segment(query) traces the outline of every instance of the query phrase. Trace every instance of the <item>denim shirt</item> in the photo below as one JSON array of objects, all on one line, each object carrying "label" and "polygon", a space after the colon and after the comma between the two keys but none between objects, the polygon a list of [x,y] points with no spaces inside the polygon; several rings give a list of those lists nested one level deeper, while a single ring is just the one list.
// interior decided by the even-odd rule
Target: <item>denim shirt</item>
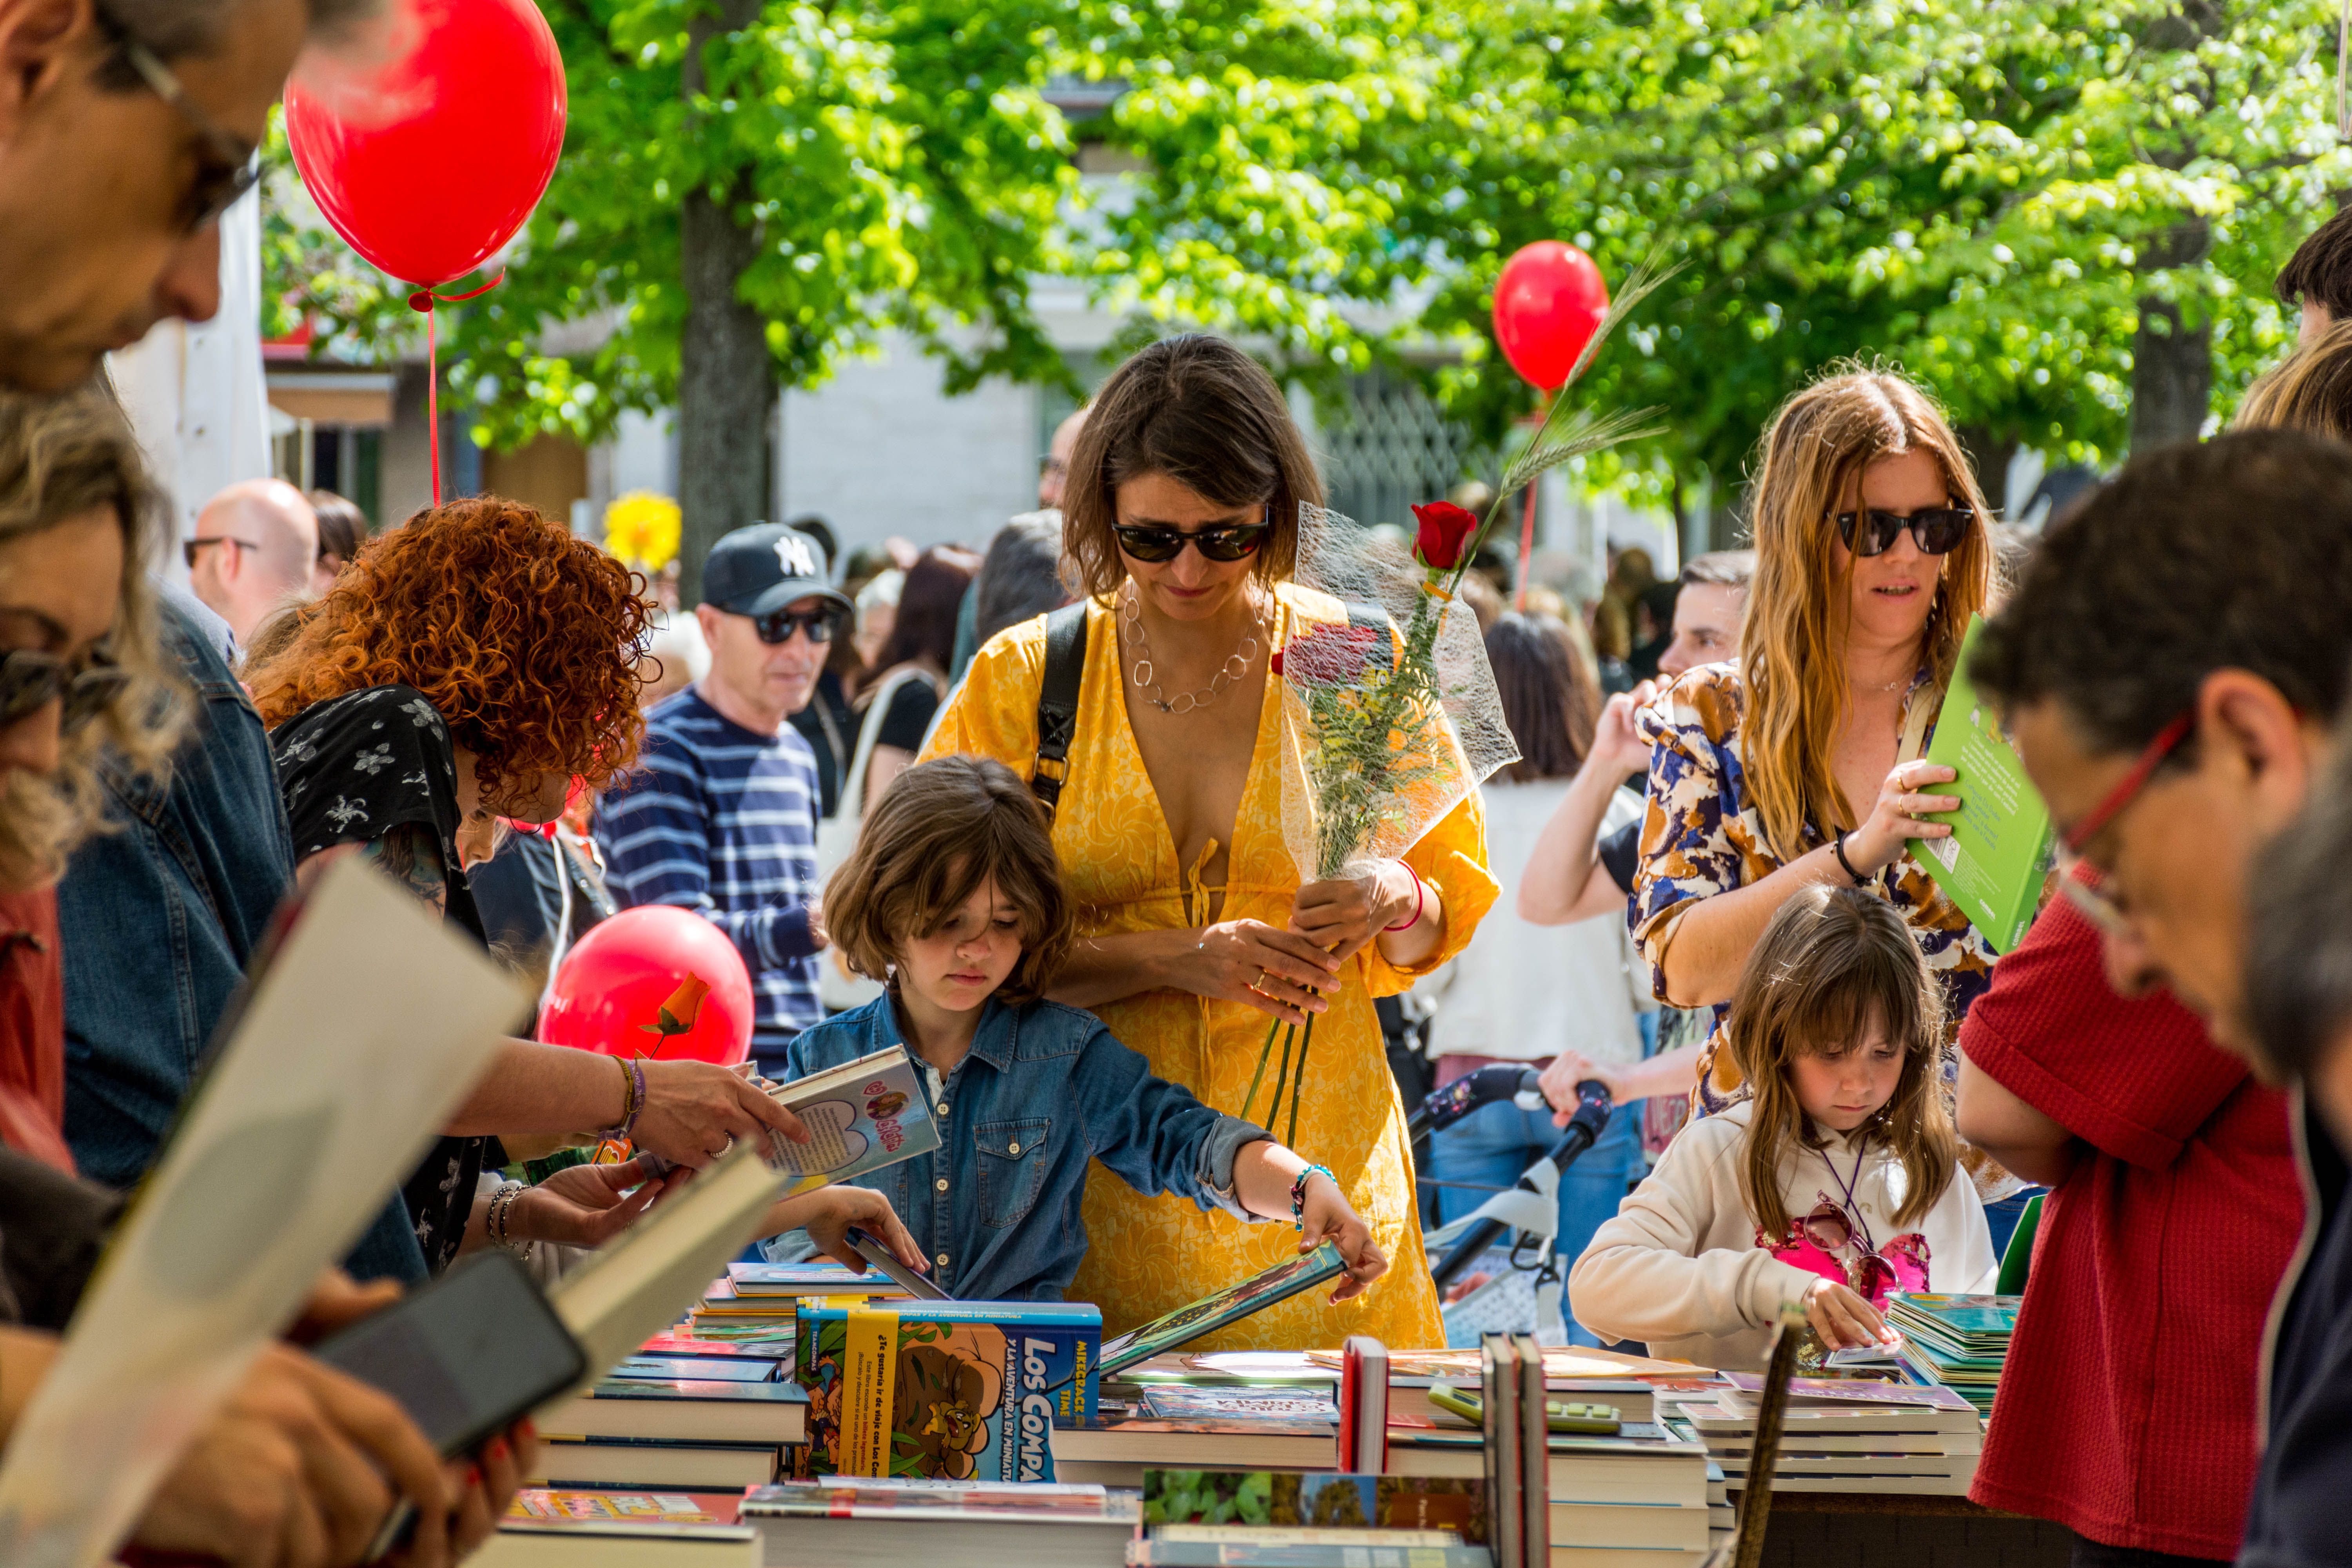
[{"label": "denim shirt", "polygon": [[[226,629],[200,605],[159,584],[161,649],[194,690],[194,728],[173,758],[168,779],[139,779],[111,757],[101,761],[110,828],[76,850],[57,892],[65,975],[68,1075],[65,1132],[83,1175],[113,1187],[129,1187],[152,1166],[281,899],[293,886],[293,851],[265,729],[220,647]],[[422,1279],[424,1259],[404,1235],[395,1200],[347,1262],[357,1275]]]},{"label": "denim shirt", "polygon": [[[950,1294],[964,1300],[1058,1300],[1086,1254],[1087,1241],[1079,1209],[1091,1158],[1146,1194],[1174,1193],[1251,1222],[1233,1193],[1233,1164],[1240,1148],[1272,1136],[1251,1123],[1215,1112],[1182,1086],[1152,1076],[1144,1057],[1124,1046],[1092,1014],[1044,1001],[1013,1006],[989,1001],[968,1054],[943,1080],[934,1105],[942,1148],[872,1173],[856,1184],[882,1191],[931,1262],[931,1278]],[[790,1076],[801,1078],[903,1042],[890,997],[886,996],[804,1031],[788,1050]],[[778,1260],[805,1257],[813,1250],[803,1232],[791,1232],[762,1244],[766,1256]]]}]

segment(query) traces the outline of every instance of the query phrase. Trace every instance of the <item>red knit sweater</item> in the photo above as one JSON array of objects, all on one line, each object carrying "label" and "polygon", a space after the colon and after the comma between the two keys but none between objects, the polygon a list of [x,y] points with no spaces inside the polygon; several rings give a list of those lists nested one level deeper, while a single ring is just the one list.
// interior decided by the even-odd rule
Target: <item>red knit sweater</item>
[{"label": "red knit sweater", "polygon": [[2242,1063],[2215,1048],[2200,1023],[2168,994],[2124,1001],[2106,985],[2097,931],[2063,900],[2053,900],[2016,951],[2001,959],[1959,1034],[1967,1058],[2088,1145],[2045,1202],[2025,1298],[1970,1497],[1981,1504],[2055,1521],[2100,1543],[2214,1560],[2236,1555],[2255,1468],[2258,1360],[2269,1304],[2298,1239],[2303,1206],[2283,1096],[2252,1082]]}]

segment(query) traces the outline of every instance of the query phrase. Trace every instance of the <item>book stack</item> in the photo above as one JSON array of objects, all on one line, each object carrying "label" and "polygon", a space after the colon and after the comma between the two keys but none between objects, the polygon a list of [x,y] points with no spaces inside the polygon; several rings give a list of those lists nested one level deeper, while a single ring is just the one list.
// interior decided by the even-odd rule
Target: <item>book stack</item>
[{"label": "book stack", "polygon": [[691,1313],[692,1332],[713,1337],[760,1340],[789,1337],[796,1323],[802,1300],[843,1300],[906,1297],[906,1293],[876,1270],[855,1275],[836,1261],[821,1259],[790,1263],[730,1263],[727,1275],[713,1281]]},{"label": "book stack", "polygon": [[992,1482],[839,1477],[761,1487],[743,1498],[740,1516],[761,1532],[766,1568],[899,1568],[903,1564],[961,1562],[1022,1564],[1024,1568],[1102,1568],[1118,1563],[1141,1517],[1136,1492],[1058,1483],[1003,1484]]},{"label": "book stack", "polygon": [[[1982,1445],[1982,1422],[1969,1403],[1948,1388],[1870,1382],[1794,1378],[1773,1477],[1774,1491],[1966,1496]],[[1663,1426],[1702,1443],[1731,1489],[1743,1487],[1751,1467],[1760,1380],[1747,1374],[1732,1374],[1740,1386],[1709,1399],[1669,1399]]]},{"label": "book stack", "polygon": [[806,1441],[808,1401],[783,1362],[735,1346],[662,1335],[646,1342],[660,1352],[625,1359],[597,1384],[541,1412],[536,1420],[544,1436],[538,1479],[574,1487],[741,1487],[774,1479],[782,1447]]},{"label": "book stack", "polygon": [[1927,1294],[1898,1294],[1889,1298],[1886,1319],[1905,1338],[1903,1362],[1915,1374],[1958,1392],[1982,1414],[1990,1415],[2022,1296],[1958,1296]]},{"label": "book stack", "polygon": [[[1711,1522],[1707,1452],[1703,1444],[1653,1424],[1624,1419],[1622,1408],[1601,1406],[1607,1416],[1595,1421],[1592,1391],[1576,1380],[1566,1380],[1572,1398],[1565,1402],[1549,1393],[1560,1384],[1546,1372],[1542,1426],[1528,1429],[1537,1384],[1521,1376],[1517,1412],[1521,1436],[1519,1518],[1526,1533],[1518,1549],[1507,1538],[1498,1542],[1497,1565],[1516,1560],[1537,1568],[1699,1568],[1708,1550]],[[1412,1429],[1391,1424],[1390,1469],[1406,1475],[1484,1476],[1487,1435],[1456,1425]],[[1494,1459],[1498,1476],[1513,1470],[1507,1443]],[[1540,1527],[1526,1506],[1529,1494],[1541,1500]],[[1501,1423],[1486,1423],[1483,1397],[1476,1407],[1487,1432],[1500,1431]],[[1538,1352],[1546,1363],[1560,1354],[1558,1346]],[[1454,1405],[1468,1395],[1463,1391],[1447,1398]]]},{"label": "book stack", "polygon": [[656,1493],[595,1489],[566,1490],[527,1489],[517,1493],[499,1531],[470,1561],[478,1568],[759,1568],[760,1555],[758,1532],[737,1522],[740,1493]]}]

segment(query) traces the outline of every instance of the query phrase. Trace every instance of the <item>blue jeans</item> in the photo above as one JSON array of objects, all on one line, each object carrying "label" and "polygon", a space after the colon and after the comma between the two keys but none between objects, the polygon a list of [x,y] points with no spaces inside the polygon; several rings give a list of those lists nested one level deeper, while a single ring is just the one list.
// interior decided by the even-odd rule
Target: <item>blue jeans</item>
[{"label": "blue jeans", "polygon": [[[1430,1161],[1433,1179],[1507,1188],[1559,1141],[1562,1130],[1553,1127],[1549,1110],[1526,1111],[1506,1103],[1488,1105],[1433,1136]],[[1640,1138],[1641,1104],[1617,1106],[1601,1139],[1562,1173],[1558,1194],[1559,1218],[1554,1249],[1571,1264],[1646,1170]],[[1487,1194],[1453,1187],[1439,1187],[1436,1198],[1442,1221],[1449,1221],[1475,1210]],[[1595,1346],[1600,1342],[1571,1319],[1567,1323],[1571,1342]]]}]

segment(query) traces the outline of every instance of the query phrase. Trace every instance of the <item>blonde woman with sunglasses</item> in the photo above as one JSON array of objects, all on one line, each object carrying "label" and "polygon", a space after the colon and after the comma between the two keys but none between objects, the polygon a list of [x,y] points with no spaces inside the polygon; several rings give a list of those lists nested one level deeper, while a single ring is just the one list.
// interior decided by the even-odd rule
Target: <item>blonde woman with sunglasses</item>
[{"label": "blonde woman with sunglasses", "polygon": [[[1371,998],[1399,993],[1461,950],[1496,896],[1476,796],[1464,802],[1406,855],[1362,879],[1302,883],[1282,837],[1279,689],[1268,677],[1269,658],[1305,627],[1346,621],[1339,603],[1291,583],[1300,504],[1322,501],[1319,479],[1278,387],[1255,360],[1219,339],[1192,334],[1156,343],[1128,361],[1102,387],[1077,440],[1062,500],[1066,574],[1086,596],[1083,671],[1052,835],[1078,915],[1077,944],[1050,999],[1093,1010],[1120,1040],[1218,1110],[1242,1111],[1270,1020],[1317,1020],[1294,1136],[1288,1110],[1272,1131],[1331,1173],[1395,1268],[1379,1289],[1338,1306],[1307,1292],[1200,1342],[1217,1349],[1328,1345],[1358,1331],[1397,1344],[1439,1344],[1444,1335],[1417,1224],[1404,1120]],[[1142,1195],[1117,1182],[1091,1183],[1082,1210],[1092,1246],[1068,1293],[1101,1305],[1107,1333],[1127,1330],[1296,1254],[1290,1227],[1236,1227],[1182,1198]],[[927,751],[993,757],[1029,780],[1036,768],[1049,633],[1045,616],[1003,632],[980,651]]]},{"label": "blonde woman with sunglasses", "polygon": [[[1937,981],[1954,1026],[1987,982],[1995,955],[1960,910],[1940,893],[1907,842],[1948,837],[1949,826],[1927,817],[1958,808],[1958,798],[1937,791],[1955,775],[1920,759],[1967,626],[1988,599],[1993,554],[1986,507],[1967,457],[1928,395],[1897,374],[1859,369],[1828,376],[1789,399],[1768,429],[1751,510],[1758,563],[1737,661],[1689,670],[1641,716],[1653,747],[1642,855],[1630,921],[1662,1003],[1723,1010],[1744,962],[1776,911],[1796,892],[1820,885],[1865,888],[1889,902],[1910,929]],[[1739,1081],[1737,1068],[1710,1043],[1701,1049],[1700,1106],[1718,1110]]]}]

